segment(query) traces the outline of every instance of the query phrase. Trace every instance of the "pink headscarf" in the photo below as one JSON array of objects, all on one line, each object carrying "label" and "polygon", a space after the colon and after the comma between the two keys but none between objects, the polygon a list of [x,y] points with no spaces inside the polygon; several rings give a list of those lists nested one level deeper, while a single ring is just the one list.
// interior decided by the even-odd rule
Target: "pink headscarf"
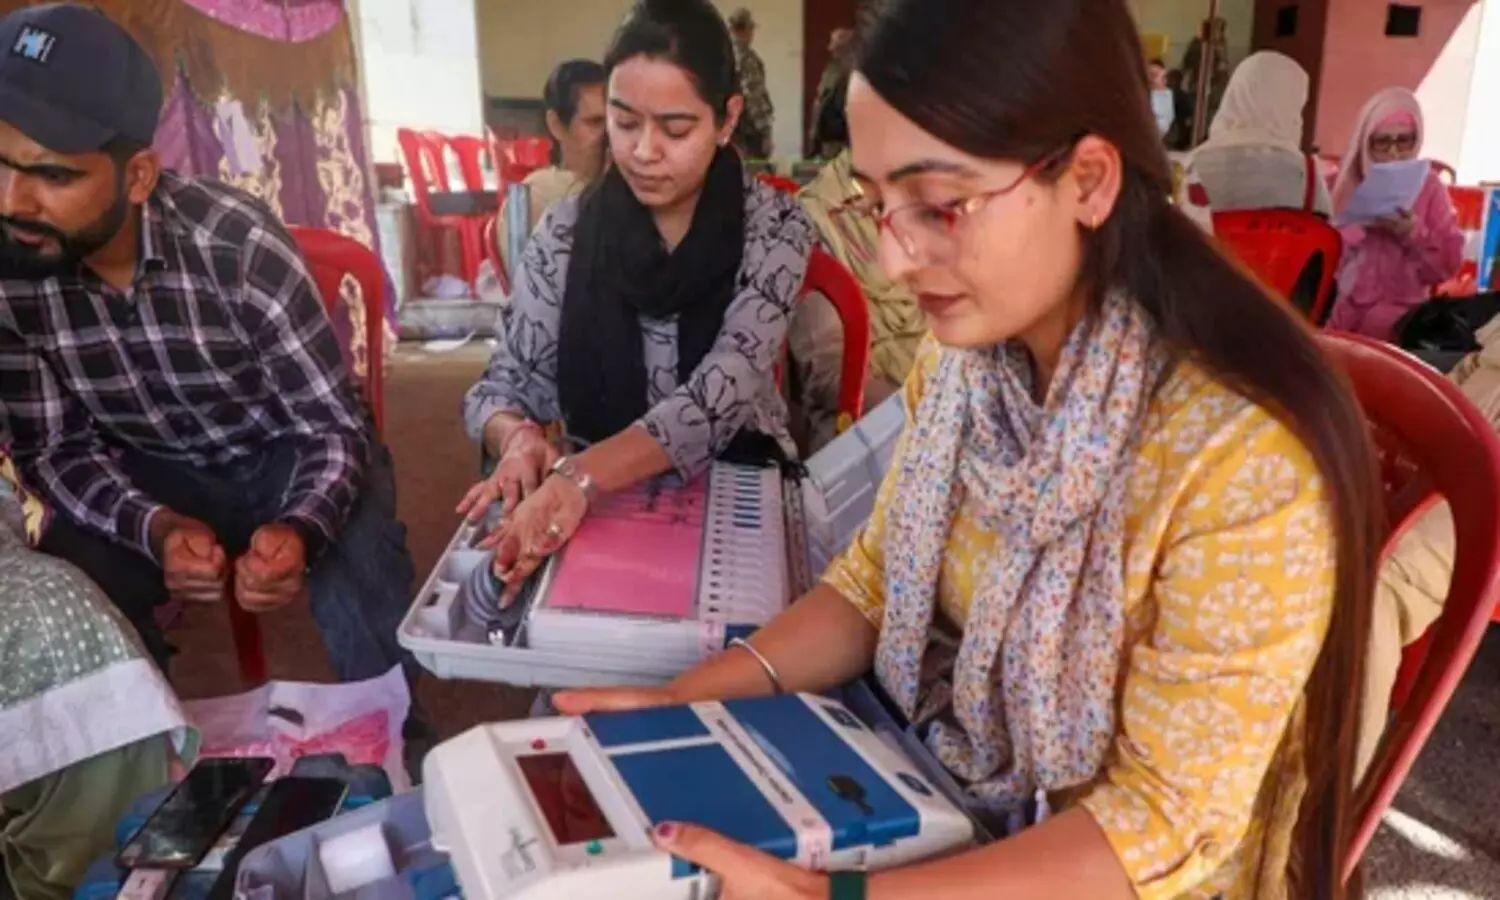
[{"label": "pink headscarf", "polygon": [[1348,149],[1341,161],[1341,168],[1332,193],[1333,210],[1336,215],[1347,206],[1365,176],[1369,162],[1369,142],[1372,135],[1383,126],[1405,121],[1414,127],[1419,152],[1424,138],[1424,119],[1420,104],[1414,93],[1404,88],[1392,87],[1378,92],[1366,104],[1359,115]]}]

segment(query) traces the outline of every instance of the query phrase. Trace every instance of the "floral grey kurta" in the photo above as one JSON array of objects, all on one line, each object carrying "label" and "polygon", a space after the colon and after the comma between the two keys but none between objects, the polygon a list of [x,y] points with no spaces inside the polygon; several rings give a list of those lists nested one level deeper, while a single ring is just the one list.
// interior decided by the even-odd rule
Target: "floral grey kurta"
[{"label": "floral grey kurta", "polygon": [[[648,383],[648,411],[639,422],[663,447],[676,469],[686,477],[701,472],[747,426],[775,437],[790,456],[796,453],[786,427],[787,410],[775,381],[775,367],[781,356],[790,313],[799,296],[814,239],[812,227],[795,199],[746,175],[745,245],[735,296],[728,307],[718,339],[684,384],[678,381],[677,320],[641,318]],[[519,414],[544,425],[562,420],[558,392],[558,340],[567,273],[579,201],[571,197],[553,205],[531,238],[516,277],[507,329],[481,380],[467,392],[462,408],[470,438],[480,441],[485,424],[497,413]]]}]

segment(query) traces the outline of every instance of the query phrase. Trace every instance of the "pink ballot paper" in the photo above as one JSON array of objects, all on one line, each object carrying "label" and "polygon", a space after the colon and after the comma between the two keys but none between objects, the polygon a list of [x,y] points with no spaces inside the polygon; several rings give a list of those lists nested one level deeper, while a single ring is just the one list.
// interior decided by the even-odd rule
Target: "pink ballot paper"
[{"label": "pink ballot paper", "polygon": [[546,605],[554,609],[686,619],[695,615],[703,529],[707,506],[707,474],[684,486],[676,477],[656,478],[631,490],[601,498],[559,557],[547,594]]}]

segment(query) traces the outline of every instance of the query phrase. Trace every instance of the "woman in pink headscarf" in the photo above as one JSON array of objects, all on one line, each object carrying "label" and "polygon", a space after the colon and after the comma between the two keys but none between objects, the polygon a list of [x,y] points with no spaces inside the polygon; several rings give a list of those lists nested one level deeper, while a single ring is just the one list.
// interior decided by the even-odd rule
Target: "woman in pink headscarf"
[{"label": "woman in pink headscarf", "polygon": [[[1462,264],[1464,240],[1446,190],[1435,172],[1430,172],[1412,208],[1370,223],[1343,225],[1344,253],[1338,276],[1339,294],[1328,328],[1361,333],[1384,341],[1396,340],[1395,327],[1401,317],[1428,298],[1433,288],[1454,276]],[[1333,193],[1335,221],[1349,205],[1371,164],[1417,159],[1423,139],[1423,115],[1416,96],[1404,88],[1389,88],[1373,96],[1361,113]]]}]

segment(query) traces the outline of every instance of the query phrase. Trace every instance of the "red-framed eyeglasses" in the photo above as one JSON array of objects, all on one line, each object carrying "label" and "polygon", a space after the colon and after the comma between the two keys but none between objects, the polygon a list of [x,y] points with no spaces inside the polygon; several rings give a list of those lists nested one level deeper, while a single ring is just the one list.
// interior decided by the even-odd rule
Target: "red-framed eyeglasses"
[{"label": "red-framed eyeglasses", "polygon": [[1071,142],[1035,161],[1004,187],[977,193],[962,199],[943,204],[915,202],[881,213],[879,205],[864,198],[854,198],[834,211],[839,214],[867,216],[874,221],[878,230],[891,232],[909,258],[940,259],[944,254],[935,251],[951,250],[960,222],[984,208],[989,202],[1014,192],[1029,179],[1063,159],[1071,153],[1076,141]]}]

